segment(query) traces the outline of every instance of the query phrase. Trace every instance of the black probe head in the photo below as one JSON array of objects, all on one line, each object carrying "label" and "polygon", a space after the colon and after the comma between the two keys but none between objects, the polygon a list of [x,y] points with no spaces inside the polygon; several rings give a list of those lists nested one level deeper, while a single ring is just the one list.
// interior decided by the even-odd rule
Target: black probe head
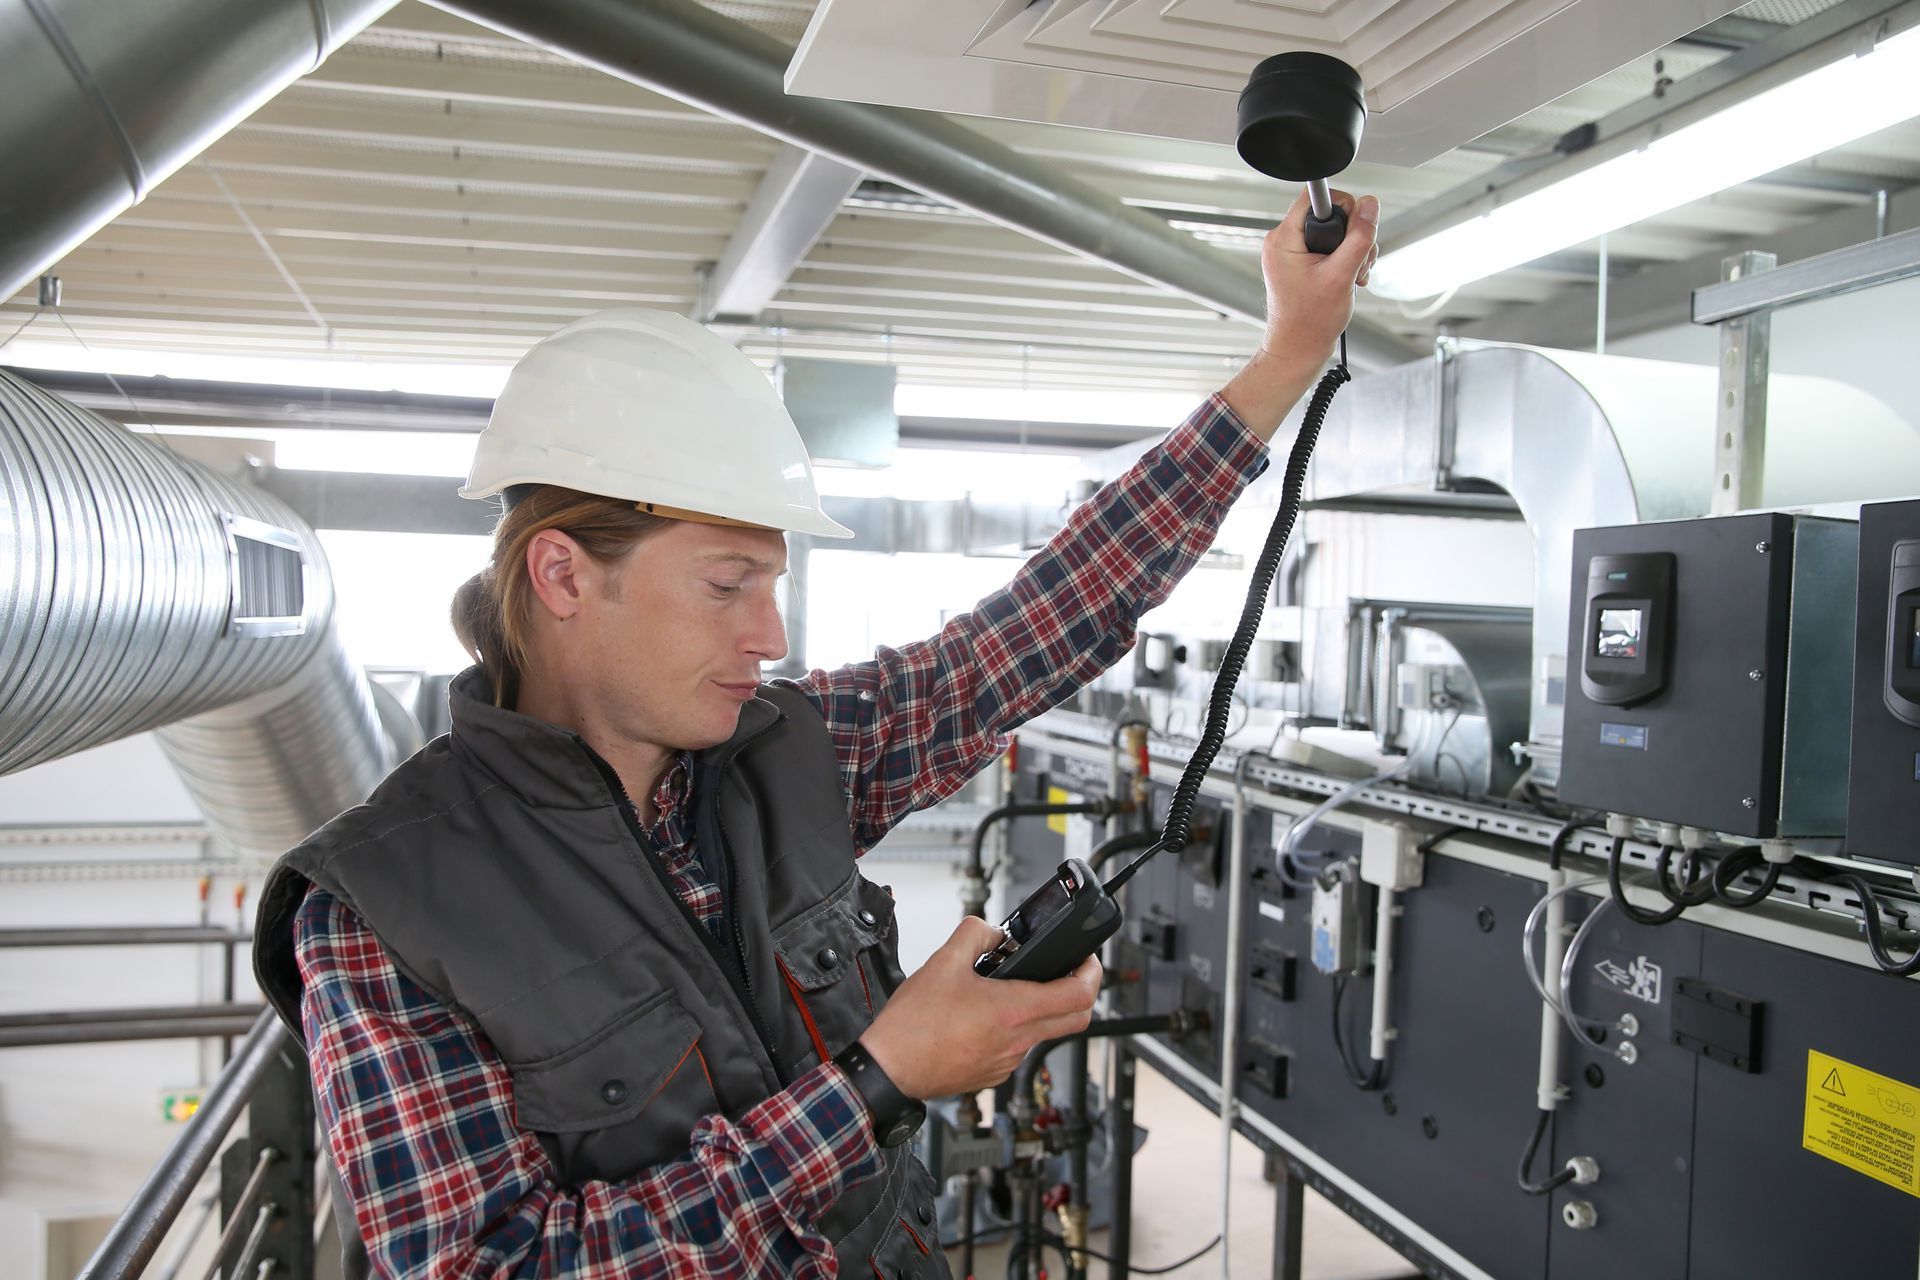
[{"label": "black probe head", "polygon": [[1256,66],[1238,100],[1237,149],[1244,161],[1257,171],[1288,182],[1309,182],[1337,175],[1351,164],[1360,144],[1366,113],[1361,78],[1356,70],[1338,58],[1313,52],[1289,52],[1266,58]]}]

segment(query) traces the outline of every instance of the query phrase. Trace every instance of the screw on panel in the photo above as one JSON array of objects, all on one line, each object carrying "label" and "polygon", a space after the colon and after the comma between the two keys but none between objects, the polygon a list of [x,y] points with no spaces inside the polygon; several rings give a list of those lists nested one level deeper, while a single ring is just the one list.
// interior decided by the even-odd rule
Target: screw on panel
[{"label": "screw on panel", "polygon": [[1754,682],[1759,682],[1763,680],[1764,674],[1762,670],[1756,668],[1749,671],[1748,678]]},{"label": "screw on panel", "polygon": [[1757,808],[1757,800],[1753,797],[1744,797],[1741,802],[1743,808],[1751,810]]},{"label": "screw on panel", "polygon": [[1770,543],[1764,540],[1757,543],[1755,547],[1756,552],[1763,554],[1767,554],[1770,550]]},{"label": "screw on panel", "polygon": [[1436,1118],[1432,1115],[1427,1115],[1422,1118],[1421,1125],[1422,1131],[1425,1137],[1430,1140],[1437,1139],[1439,1130]]}]

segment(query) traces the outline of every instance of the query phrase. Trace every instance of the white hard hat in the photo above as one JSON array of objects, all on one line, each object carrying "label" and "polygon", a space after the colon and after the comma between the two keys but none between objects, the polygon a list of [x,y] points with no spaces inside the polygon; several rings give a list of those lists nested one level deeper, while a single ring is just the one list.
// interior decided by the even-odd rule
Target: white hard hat
[{"label": "white hard hat", "polygon": [[635,502],[640,508],[679,518],[754,526],[838,538],[854,536],[822,511],[805,444],[774,387],[752,362],[724,339],[681,315],[653,310],[616,308],[577,320],[535,345],[513,367],[478,443],[463,497],[484,499],[515,485],[548,484]]}]

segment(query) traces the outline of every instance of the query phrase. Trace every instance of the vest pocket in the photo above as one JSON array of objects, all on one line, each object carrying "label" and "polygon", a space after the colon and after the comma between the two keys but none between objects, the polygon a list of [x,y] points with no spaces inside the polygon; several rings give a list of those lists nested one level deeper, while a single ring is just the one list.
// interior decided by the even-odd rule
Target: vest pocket
[{"label": "vest pocket", "polygon": [[815,1053],[824,1060],[858,1038],[901,980],[892,896],[856,873],[821,905],[775,930],[774,948],[790,1000],[797,1012]]},{"label": "vest pocket", "polygon": [[882,1280],[903,1280],[950,1275],[937,1235],[934,1180],[919,1159],[909,1154],[904,1182],[894,1206],[895,1218],[882,1233],[869,1259],[869,1274]]},{"label": "vest pocket", "polygon": [[518,1122],[524,1128],[538,1132],[565,1134],[611,1129],[649,1112],[646,1128],[661,1133],[678,1151],[699,1117],[718,1108],[698,1046],[700,1026],[669,992],[656,994],[589,1038],[548,1058],[525,1064],[511,1064]]}]

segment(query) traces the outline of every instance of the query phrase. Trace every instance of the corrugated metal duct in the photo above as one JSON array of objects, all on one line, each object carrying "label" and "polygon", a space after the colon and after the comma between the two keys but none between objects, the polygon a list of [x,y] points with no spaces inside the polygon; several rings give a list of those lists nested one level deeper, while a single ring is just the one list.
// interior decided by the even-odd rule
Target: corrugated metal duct
[{"label": "corrugated metal duct", "polygon": [[332,625],[333,593],[324,554],[312,530],[283,503],[0,371],[0,775],[140,732],[161,728],[160,742],[219,837],[239,849],[276,854],[365,796],[394,762],[366,677],[347,659]]},{"label": "corrugated metal duct", "polygon": [[0,299],[5,298],[152,189],[156,184],[394,5],[391,0],[0,0],[0,86],[5,86],[8,110],[0,113],[0,156],[6,156],[8,174],[0,189]]}]

